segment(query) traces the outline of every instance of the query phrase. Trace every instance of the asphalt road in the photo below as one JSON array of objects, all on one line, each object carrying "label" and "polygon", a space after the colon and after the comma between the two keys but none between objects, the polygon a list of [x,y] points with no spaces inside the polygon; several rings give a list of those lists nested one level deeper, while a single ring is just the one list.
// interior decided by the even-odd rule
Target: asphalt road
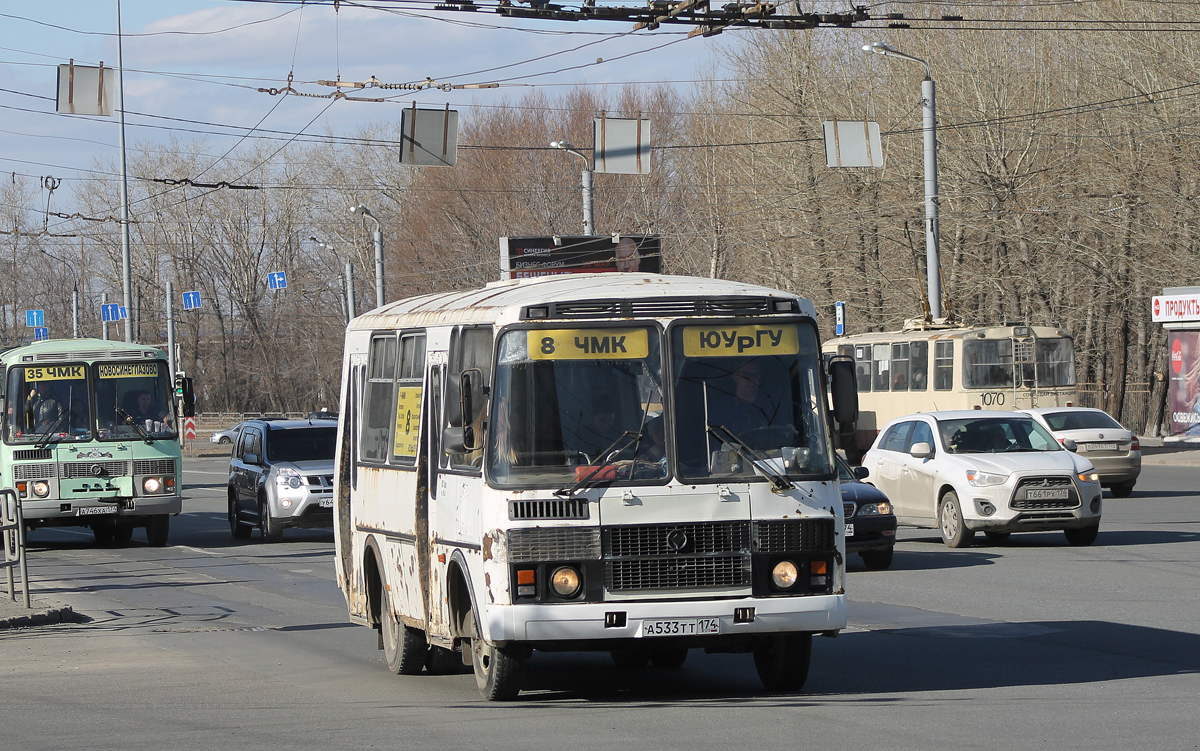
[{"label": "asphalt road", "polygon": [[1194,467],[1147,466],[1133,499],[1107,499],[1099,541],[1092,548],[1069,548],[1060,532],[1014,535],[1007,544],[950,551],[931,531],[903,530],[892,569],[871,573],[852,555],[848,585],[851,625],[838,639],[817,639],[805,693],[775,696],[762,692],[749,656],[691,654],[683,669],[619,671],[604,654],[535,654],[528,666],[526,690],[513,704],[483,703],[471,675],[398,677],[386,673],[373,631],[349,624],[333,575],[331,532],[287,530],[283,544],[233,543],[225,523],[223,460],[198,458],[186,466],[184,515],[173,519],[170,548],[149,548],[140,532],[126,547],[95,548],[87,530],[39,530],[28,537],[35,594],[66,601],[91,621],[0,632],[0,749],[337,749],[348,748],[615,749],[848,748],[951,749],[1198,748],[1200,727],[1195,708],[1200,682],[1200,503]]}]

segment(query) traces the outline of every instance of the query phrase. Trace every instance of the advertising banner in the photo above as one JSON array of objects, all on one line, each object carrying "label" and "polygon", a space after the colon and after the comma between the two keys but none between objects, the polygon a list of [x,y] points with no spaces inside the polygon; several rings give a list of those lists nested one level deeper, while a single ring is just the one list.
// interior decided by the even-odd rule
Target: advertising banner
[{"label": "advertising banner", "polygon": [[621,235],[617,240],[610,236],[500,237],[500,262],[502,279],[524,278],[575,273],[624,272],[661,273],[661,237],[656,235]]},{"label": "advertising banner", "polygon": [[1168,335],[1169,357],[1169,391],[1168,395],[1169,417],[1169,434],[1173,437],[1193,438],[1200,442],[1200,332],[1180,331],[1169,331]]}]

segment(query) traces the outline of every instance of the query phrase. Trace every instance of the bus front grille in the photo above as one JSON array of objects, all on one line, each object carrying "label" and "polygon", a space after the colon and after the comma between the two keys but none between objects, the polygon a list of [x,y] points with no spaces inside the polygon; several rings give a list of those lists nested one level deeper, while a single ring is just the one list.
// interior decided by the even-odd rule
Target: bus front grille
[{"label": "bus front grille", "polygon": [[600,536],[599,529],[595,527],[514,528],[507,533],[509,562],[528,562],[566,560],[594,560],[600,557]]},{"label": "bus front grille", "polygon": [[751,561],[749,555],[720,555],[716,556],[680,556],[668,558],[605,561],[605,586],[610,591],[625,591],[748,587],[751,583]]},{"label": "bus front grille", "polygon": [[695,554],[750,553],[750,523],[746,521],[733,521],[621,526],[604,527],[603,546],[605,558],[621,558],[671,556]]},{"label": "bus front grille", "polygon": [[120,460],[113,461],[89,461],[65,462],[61,464],[61,477],[65,479],[126,476],[129,474],[129,462]]},{"label": "bus front grille", "polygon": [[42,463],[38,464],[15,464],[13,467],[13,476],[14,480],[29,480],[53,478],[57,476],[57,465],[53,463]]},{"label": "bus front grille", "polygon": [[567,499],[513,500],[508,501],[510,520],[589,520],[589,504],[586,498],[569,498]]},{"label": "bus front grille", "polygon": [[[806,519],[800,520],[760,521],[754,522],[754,552],[767,553],[822,551],[829,551],[835,548],[834,524],[832,519]],[[848,511],[851,505],[847,504]]]},{"label": "bus front grille", "polygon": [[152,460],[137,460],[133,462],[133,475],[174,475],[176,471],[174,459],[156,459]]}]

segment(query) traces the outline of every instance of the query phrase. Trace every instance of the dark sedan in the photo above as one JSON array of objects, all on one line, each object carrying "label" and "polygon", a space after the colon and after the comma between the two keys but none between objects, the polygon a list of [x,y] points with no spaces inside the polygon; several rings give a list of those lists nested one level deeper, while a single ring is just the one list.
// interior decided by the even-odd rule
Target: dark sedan
[{"label": "dark sedan", "polygon": [[892,562],[897,521],[888,498],[875,487],[861,481],[867,476],[867,469],[863,467],[852,467],[838,456],[837,461],[846,528],[846,554],[858,553],[867,569],[880,570],[888,568]]}]

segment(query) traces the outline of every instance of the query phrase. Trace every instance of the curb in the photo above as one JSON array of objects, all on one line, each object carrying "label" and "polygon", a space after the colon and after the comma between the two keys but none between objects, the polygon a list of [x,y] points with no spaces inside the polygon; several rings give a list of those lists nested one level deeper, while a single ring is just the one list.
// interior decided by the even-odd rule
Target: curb
[{"label": "curb", "polygon": [[[72,607],[68,605],[45,607],[43,602],[42,606],[27,611],[23,608],[19,608],[23,614],[0,616],[0,631],[11,629],[51,625],[68,622],[75,622],[77,617]],[[9,605],[8,601],[0,604],[1,605]]]}]

